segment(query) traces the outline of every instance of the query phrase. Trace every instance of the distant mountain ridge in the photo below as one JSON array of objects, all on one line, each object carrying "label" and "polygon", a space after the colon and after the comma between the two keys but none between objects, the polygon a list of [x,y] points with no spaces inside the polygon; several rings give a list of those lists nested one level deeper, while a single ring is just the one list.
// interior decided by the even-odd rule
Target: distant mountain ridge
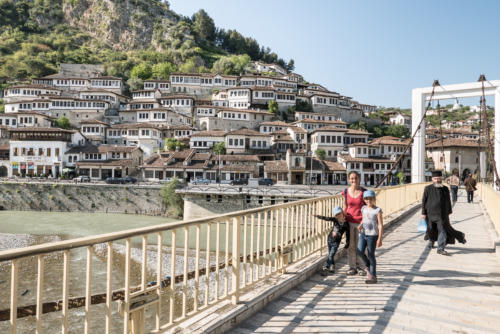
[{"label": "distant mountain ridge", "polygon": [[141,80],[152,78],[168,78],[168,74],[173,71],[196,72],[223,72],[227,74],[237,74],[252,60],[260,60],[271,63],[276,63],[289,70],[293,70],[293,60],[286,62],[268,48],[259,45],[255,39],[243,36],[235,30],[226,30],[217,28],[212,20],[204,10],[200,10],[191,17],[184,17],[171,10],[168,2],[156,0],[0,0],[0,83],[27,80],[57,72],[60,63],[103,64],[107,74],[123,77],[127,80],[132,77]]}]

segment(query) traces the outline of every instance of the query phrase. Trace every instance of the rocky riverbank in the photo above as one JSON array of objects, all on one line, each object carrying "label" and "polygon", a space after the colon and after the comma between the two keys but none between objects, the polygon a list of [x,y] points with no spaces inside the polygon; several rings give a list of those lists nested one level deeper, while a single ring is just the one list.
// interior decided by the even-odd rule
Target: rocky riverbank
[{"label": "rocky riverbank", "polygon": [[115,186],[100,184],[61,184],[11,183],[0,183],[0,209],[7,210],[33,211],[88,212],[121,213],[152,215],[163,215],[164,211],[160,194],[160,188],[130,185],[124,186]]}]

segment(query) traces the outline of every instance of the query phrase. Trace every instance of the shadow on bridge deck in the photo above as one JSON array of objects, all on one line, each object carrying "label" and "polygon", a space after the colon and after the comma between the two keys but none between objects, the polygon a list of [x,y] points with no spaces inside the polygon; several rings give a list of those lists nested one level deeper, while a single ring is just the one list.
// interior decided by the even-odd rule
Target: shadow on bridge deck
[{"label": "shadow on bridge deck", "polygon": [[379,283],[375,285],[366,285],[362,276],[346,276],[346,258],[337,263],[338,272],[327,277],[316,275],[269,304],[229,333],[296,333],[300,332],[321,333],[497,333],[500,326],[500,258],[493,252],[493,244],[487,228],[487,222],[478,203],[466,204],[465,196],[461,196],[450,219],[455,228],[466,233],[467,245],[450,245],[447,249],[452,256],[437,255],[436,249],[430,250],[416,228],[420,213],[416,213],[399,223],[388,228],[383,247],[377,251],[377,268]]}]

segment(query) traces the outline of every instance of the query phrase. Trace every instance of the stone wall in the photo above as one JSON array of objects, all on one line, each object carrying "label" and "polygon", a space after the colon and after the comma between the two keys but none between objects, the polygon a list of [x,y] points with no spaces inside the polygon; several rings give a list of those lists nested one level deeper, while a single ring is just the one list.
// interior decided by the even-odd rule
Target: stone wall
[{"label": "stone wall", "polygon": [[128,213],[154,215],[161,215],[163,211],[159,187],[142,187],[131,185],[124,186],[120,185],[72,184],[55,183],[51,184],[20,183],[0,183],[0,209],[7,210],[52,211],[69,211],[123,213]]},{"label": "stone wall", "polygon": [[184,201],[184,220],[200,218],[237,211],[251,209],[274,204],[278,204],[294,200],[298,200],[300,198],[291,198],[280,196],[260,196],[241,194],[228,195],[208,194],[188,194],[183,195]]}]

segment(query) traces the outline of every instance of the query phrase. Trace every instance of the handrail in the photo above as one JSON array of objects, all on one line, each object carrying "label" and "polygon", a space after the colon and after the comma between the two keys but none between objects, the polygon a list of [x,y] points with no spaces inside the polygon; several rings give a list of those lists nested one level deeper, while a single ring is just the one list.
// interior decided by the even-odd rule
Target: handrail
[{"label": "handrail", "polygon": [[279,204],[270,205],[257,208],[237,211],[224,214],[218,214],[207,217],[193,219],[185,221],[172,222],[134,229],[130,229],[118,232],[114,232],[92,236],[82,237],[68,240],[58,241],[32,246],[0,251],[0,262],[27,256],[37,255],[51,252],[67,250],[82,247],[128,238],[174,229],[193,226],[199,224],[217,221],[218,220],[225,220],[239,216],[262,212],[271,209],[278,209],[286,207],[291,203],[299,205],[311,203],[319,199],[323,199],[341,197],[341,195],[335,195],[318,198],[307,199]]},{"label": "handrail", "polygon": [[[36,255],[57,251],[61,251],[113,241],[157,232],[191,226],[198,224],[227,219],[242,215],[246,215],[265,211],[271,209],[278,209],[287,207],[291,202],[286,203],[275,204],[252,209],[241,210],[224,214],[213,215],[208,217],[198,218],[185,221],[173,222],[146,227],[115,232],[61,241],[52,242],[44,244],[8,250],[0,251],[0,262],[27,256]],[[306,199],[295,201],[293,203],[297,205],[311,203],[320,199],[334,198],[341,196],[340,194],[314,198]],[[382,188],[376,190],[377,194],[382,191],[392,190],[408,186],[406,185],[398,185],[390,187]]]},{"label": "handrail", "polygon": [[494,189],[492,184],[478,183],[480,197],[489,216],[495,228],[498,235],[500,235],[500,210],[498,210],[498,203],[500,203],[500,193]]},{"label": "handrail", "polygon": [[[85,307],[85,333],[89,332],[93,305],[105,302],[106,332],[116,325],[113,317],[123,317],[123,328],[126,333],[138,333],[151,324],[146,318],[145,307],[155,307],[155,331],[170,328],[199,312],[229,298],[233,304],[238,303],[240,290],[266,279],[272,275],[285,272],[287,265],[310,256],[322,254],[326,245],[326,237],[331,228],[331,223],[317,219],[315,215],[332,216],[333,206],[343,205],[344,197],[339,195],[312,198],[206,217],[44,244],[0,252],[0,262],[10,261],[11,274],[10,289],[10,309],[1,310],[1,320],[7,320],[10,312],[11,333],[16,333],[17,319],[36,313],[36,326],[41,330],[44,319],[43,314],[47,312],[61,311],[63,334],[68,331],[68,309]],[[377,203],[383,210],[386,217],[420,200],[425,183],[420,183],[377,189]],[[54,270],[49,262],[45,268],[45,256],[56,252],[63,255],[63,276],[53,280],[50,285],[62,287],[62,300],[44,301],[44,270]],[[33,273],[35,277],[25,275],[23,284],[36,284],[36,303],[18,307],[19,268],[23,263],[34,259],[38,262],[38,270]],[[92,295],[94,247],[98,244],[104,244],[99,260],[106,263],[106,290]],[[124,258],[120,263],[120,286],[113,291],[114,259],[117,249],[113,243],[118,240],[125,243],[119,246],[119,256]],[[87,265],[70,266],[71,249],[86,249]],[[69,294],[69,277],[82,277],[76,283],[72,282],[71,287],[85,288],[85,294],[77,297]],[[138,247],[143,259],[132,258],[132,241],[134,237],[142,238],[142,249]],[[120,315],[114,314],[111,310],[114,300],[120,305]],[[156,267],[147,261],[151,254],[156,254]],[[140,285],[132,277],[132,268],[140,277]],[[163,260],[170,262],[170,268],[164,267]],[[164,236],[170,238],[170,242],[164,243]],[[164,313],[168,315],[166,321],[161,320]],[[154,281],[149,282],[151,274],[155,275]]]}]

